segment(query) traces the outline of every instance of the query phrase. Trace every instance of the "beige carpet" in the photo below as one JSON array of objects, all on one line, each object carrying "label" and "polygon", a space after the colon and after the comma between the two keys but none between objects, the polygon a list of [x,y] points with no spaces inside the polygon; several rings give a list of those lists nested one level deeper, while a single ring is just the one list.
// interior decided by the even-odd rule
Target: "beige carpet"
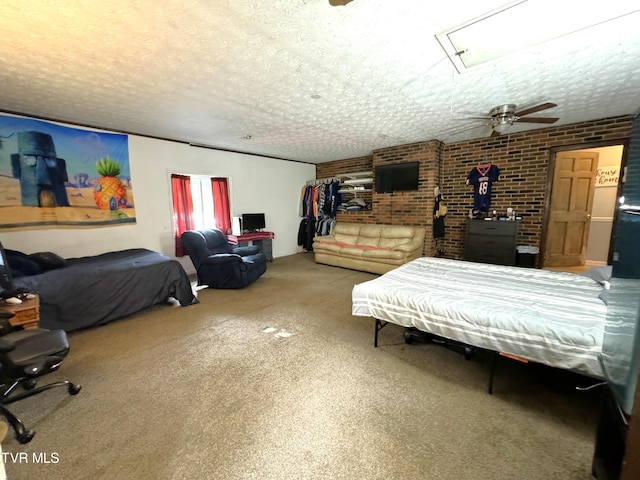
[{"label": "beige carpet", "polygon": [[[72,349],[60,370],[48,378],[68,377],[84,386],[75,398],[56,388],[10,406],[37,433],[31,444],[19,445],[10,430],[3,444],[4,452],[27,452],[27,462],[15,463],[5,456],[8,479],[15,479],[561,479],[589,479],[599,400],[599,391],[579,392],[572,387],[587,380],[566,373],[505,360],[499,364],[493,396],[487,393],[491,356],[479,354],[471,362],[452,350],[431,344],[404,344],[401,327],[389,325],[381,332],[379,349],[373,348],[373,320],[350,315],[350,296],[353,285],[376,276],[314,263],[312,254],[304,253],[274,260],[263,277],[247,289],[230,291],[206,289],[198,291],[200,304],[188,307],[161,305],[105,326],[70,334]],[[36,458],[56,459],[50,463],[35,463]]]}]

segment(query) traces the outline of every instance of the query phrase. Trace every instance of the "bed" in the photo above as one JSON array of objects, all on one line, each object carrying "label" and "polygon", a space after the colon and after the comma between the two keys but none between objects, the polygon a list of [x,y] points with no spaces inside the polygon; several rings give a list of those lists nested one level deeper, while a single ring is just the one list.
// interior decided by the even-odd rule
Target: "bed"
[{"label": "bed", "polygon": [[183,307],[197,302],[188,276],[179,262],[163,254],[145,249],[130,249],[86,257],[65,259],[62,263],[39,274],[16,276],[13,281],[16,288],[22,288],[38,294],[40,303],[40,328],[61,329],[71,331],[103,324],[173,298]]},{"label": "bed", "polygon": [[503,266],[437,258],[424,257],[412,261],[375,279],[356,285],[352,292],[352,314],[375,319],[375,346],[381,328],[390,323],[412,328],[467,345],[513,356],[554,367],[576,371],[595,378],[603,378],[599,357],[602,347],[606,309],[602,296],[605,283],[583,275],[526,268]]}]

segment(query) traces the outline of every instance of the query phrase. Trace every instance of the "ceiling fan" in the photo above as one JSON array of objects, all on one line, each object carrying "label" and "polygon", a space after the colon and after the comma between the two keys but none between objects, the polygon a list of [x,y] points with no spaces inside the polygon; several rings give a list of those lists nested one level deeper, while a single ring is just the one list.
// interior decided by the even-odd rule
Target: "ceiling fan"
[{"label": "ceiling fan", "polygon": [[487,115],[467,117],[469,119],[485,120],[484,125],[472,127],[455,133],[461,133],[465,131],[484,126],[491,126],[491,136],[498,136],[506,133],[514,123],[533,123],[552,124],[560,119],[556,117],[527,117],[529,115],[558,106],[555,103],[547,102],[518,111],[516,104],[506,104],[497,106],[491,109]]}]

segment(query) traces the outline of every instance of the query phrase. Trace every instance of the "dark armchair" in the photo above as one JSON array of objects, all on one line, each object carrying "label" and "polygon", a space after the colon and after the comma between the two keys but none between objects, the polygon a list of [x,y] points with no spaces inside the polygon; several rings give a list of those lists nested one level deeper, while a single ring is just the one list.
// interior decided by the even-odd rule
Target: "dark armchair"
[{"label": "dark armchair", "polygon": [[248,246],[240,247],[229,244],[225,235],[219,229],[207,229],[203,230],[190,230],[183,233],[181,239],[184,250],[189,256],[197,272],[198,285],[207,285],[213,288],[243,288],[257,280],[266,271],[267,259],[263,253],[259,253],[257,246]]},{"label": "dark armchair", "polygon": [[[4,406],[39,393],[54,387],[62,386],[67,388],[69,394],[76,395],[82,387],[67,380],[59,381],[36,387],[36,381],[38,377],[57,370],[69,351],[69,345],[66,334],[63,330],[47,330],[38,328],[19,330],[13,330],[8,320],[15,314],[0,310],[0,413],[14,430],[18,441],[23,444],[30,442],[36,431],[26,429],[22,421]],[[22,391],[15,391],[20,387]]]}]

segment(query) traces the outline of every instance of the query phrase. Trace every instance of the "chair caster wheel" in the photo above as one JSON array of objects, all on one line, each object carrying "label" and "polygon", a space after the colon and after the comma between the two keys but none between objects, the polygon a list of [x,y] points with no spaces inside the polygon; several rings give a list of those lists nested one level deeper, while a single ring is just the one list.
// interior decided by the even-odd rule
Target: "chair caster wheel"
[{"label": "chair caster wheel", "polygon": [[75,395],[79,393],[82,387],[81,385],[77,384],[69,384],[68,391],[69,394],[71,395]]},{"label": "chair caster wheel", "polygon": [[36,432],[32,430],[27,430],[17,435],[16,436],[16,437],[20,444],[25,444],[30,442],[33,438]]},{"label": "chair caster wheel", "polygon": [[37,381],[34,379],[28,379],[26,380],[25,380],[21,383],[22,387],[26,390],[30,390],[36,387]]},{"label": "chair caster wheel", "polygon": [[412,333],[409,331],[405,331],[403,334],[404,340],[406,344],[412,344],[414,339]]}]

